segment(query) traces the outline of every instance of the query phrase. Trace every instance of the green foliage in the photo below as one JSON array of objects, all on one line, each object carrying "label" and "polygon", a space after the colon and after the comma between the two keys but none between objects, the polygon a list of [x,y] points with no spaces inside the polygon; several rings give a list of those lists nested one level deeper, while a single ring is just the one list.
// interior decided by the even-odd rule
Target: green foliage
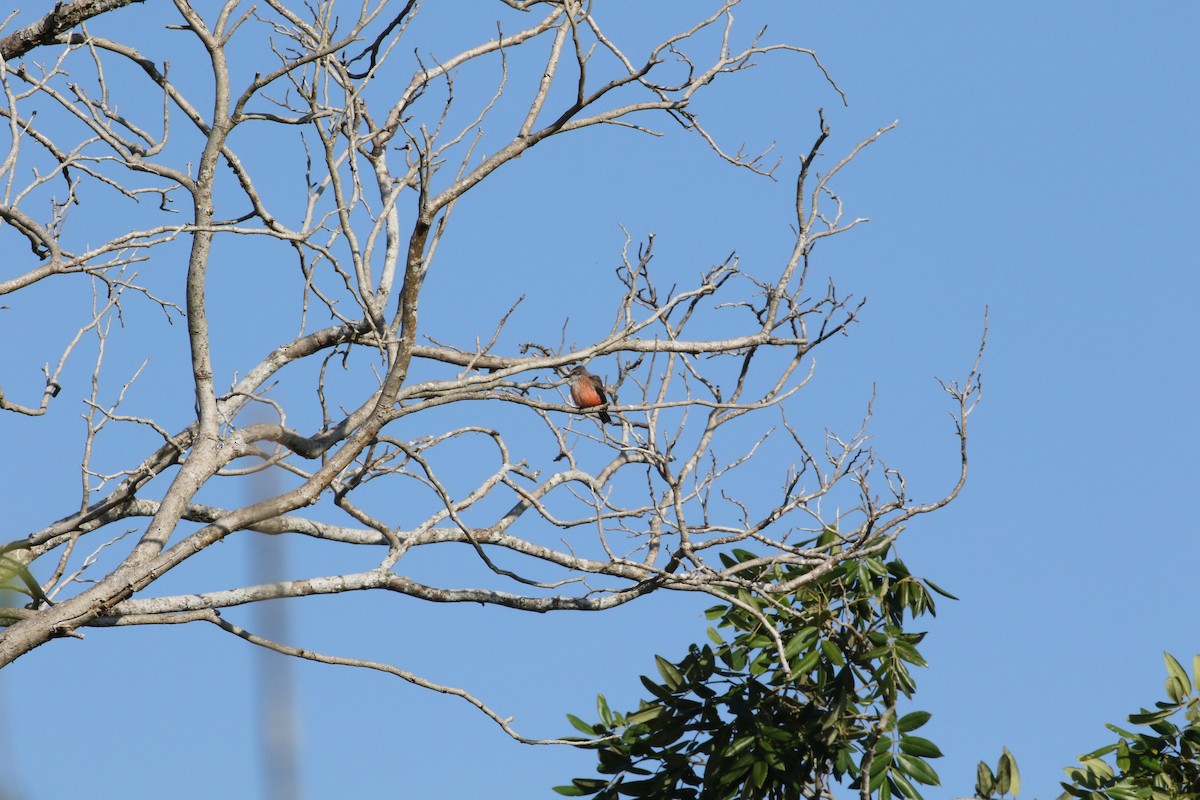
[{"label": "green foliage", "polygon": [[1011,794],[1015,798],[1020,792],[1020,777],[1015,758],[1005,746],[1002,752],[994,773],[987,763],[981,761],[977,767],[976,796],[982,798],[991,798]]},{"label": "green foliage", "polygon": [[1200,655],[1194,656],[1191,676],[1171,654],[1163,653],[1168,675],[1166,682],[1167,702],[1157,701],[1155,710],[1143,709],[1127,718],[1132,725],[1147,727],[1148,731],[1131,731],[1109,724],[1108,728],[1120,737],[1116,742],[1080,756],[1078,765],[1065,768],[1071,782],[1061,784],[1065,790],[1059,799],[1080,798],[1087,800],[1194,800],[1200,797],[1200,690]]},{"label": "green foliage", "polygon": [[[569,715],[570,724],[590,738],[609,737],[587,746],[597,750],[599,778],[575,778],[570,785],[555,788],[560,794],[610,800],[625,797],[683,800],[784,800],[820,797],[833,780],[845,781],[877,798],[921,798],[918,785],[939,785],[939,778],[927,760],[943,755],[933,742],[914,734],[931,716],[920,710],[897,717],[896,706],[916,689],[910,669],[926,665],[917,648],[925,634],[906,631],[903,623],[936,610],[930,589],[945,595],[939,588],[913,577],[900,559],[887,560],[891,548],[881,544],[875,553],[844,560],[831,569],[754,564],[755,554],[740,549],[722,556],[727,567],[735,568],[746,583],[728,590],[728,602],[708,609],[710,644],[694,645],[678,663],[656,656],[657,678],[641,677],[649,696],[633,713],[613,713],[600,698],[600,721],[591,725]],[[829,531],[807,545],[836,555],[840,540]],[[790,595],[750,592],[746,586],[795,586]]]},{"label": "green foliage", "polygon": [[[860,797],[921,799],[919,785],[939,785],[939,777],[927,761],[943,755],[935,743],[914,733],[930,719],[930,713],[916,710],[897,717],[896,708],[916,691],[910,668],[926,664],[917,649],[924,634],[905,630],[905,623],[936,610],[931,592],[951,596],[928,581],[917,579],[883,546],[878,554],[857,556],[830,569],[808,571],[797,566],[757,566],[753,553],[737,549],[721,558],[753,586],[794,586],[791,595],[763,595],[740,587],[727,590],[728,602],[708,609],[710,644],[694,645],[678,663],[656,655],[657,678],[640,679],[651,696],[630,713],[613,712],[602,695],[596,700],[600,722],[590,723],[568,714],[571,725],[588,738],[577,740],[597,752],[599,777],[577,778],[555,790],[562,795],[610,800],[626,797],[662,800],[805,800],[830,797],[833,781],[847,783]],[[1108,724],[1119,740],[1079,757],[1078,765],[1069,767],[1060,800],[1200,800],[1200,655],[1195,656],[1190,673],[1171,654],[1165,654],[1167,699],[1128,717],[1136,732]],[[994,769],[983,761],[977,766],[976,797],[991,800],[1020,794],[1021,783],[1015,757],[1005,747]],[[828,533],[805,545],[837,553],[836,535]]]}]

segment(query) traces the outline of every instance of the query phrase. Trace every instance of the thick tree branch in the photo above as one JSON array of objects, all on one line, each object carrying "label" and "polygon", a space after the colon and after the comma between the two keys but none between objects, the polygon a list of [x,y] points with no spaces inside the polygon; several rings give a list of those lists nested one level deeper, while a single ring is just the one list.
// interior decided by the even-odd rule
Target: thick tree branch
[{"label": "thick tree branch", "polygon": [[0,38],[0,59],[9,60],[23,55],[36,47],[57,42],[57,37],[85,21],[100,15],[145,0],[76,0],[68,3],[56,2],[53,10],[36,22]]}]

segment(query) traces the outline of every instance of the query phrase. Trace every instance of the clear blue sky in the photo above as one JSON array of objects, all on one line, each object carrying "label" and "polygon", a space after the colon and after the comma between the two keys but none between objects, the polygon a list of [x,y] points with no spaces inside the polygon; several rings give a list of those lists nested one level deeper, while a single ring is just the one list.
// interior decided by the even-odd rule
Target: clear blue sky
[{"label": "clear blue sky", "polygon": [[[832,128],[831,157],[897,118],[901,125],[862,155],[835,185],[850,213],[872,222],[817,249],[814,270],[868,301],[860,326],[818,356],[817,381],[796,408],[818,427],[853,425],[876,387],[875,445],[890,464],[904,469],[915,497],[936,496],[952,480],[955,453],[947,407],[934,379],[964,376],[990,308],[983,402],[973,419],[972,471],[966,491],[950,509],[917,521],[899,545],[910,567],[960,596],[929,622],[916,706],[934,712],[926,733],[946,752],[929,799],[970,795],[976,762],[1010,747],[1023,770],[1023,797],[1056,798],[1062,765],[1109,740],[1103,725],[1163,697],[1163,649],[1187,659],[1200,650],[1195,507],[1200,429],[1196,419],[1198,258],[1199,8],[1185,3],[750,3],[737,14],[744,35],[769,22],[766,38],[813,48],[850,100],[845,109],[806,59],[774,57],[715,91],[699,108],[728,145],[777,143],[781,180],[774,184],[718,162],[672,127],[662,141],[615,130],[525,156],[458,208],[423,310],[432,335],[469,342],[484,336],[518,295],[556,319],[537,335],[553,340],[567,315],[580,341],[610,320],[611,267],[619,257],[622,223],[636,238],[656,231],[659,266],[687,278],[735,249],[746,264],[782,258],[789,248],[790,184],[823,105]],[[30,800],[92,796],[202,798],[263,796],[253,709],[259,653],[204,626],[89,631],[86,641],[53,641],[0,674],[0,780]],[[674,657],[704,635],[703,602],[670,596],[599,615],[530,616],[478,607],[429,607],[404,599],[343,596],[297,602],[291,641],[315,650],[386,661],[481,695],[529,736],[567,735],[566,712],[589,716],[597,691],[619,707],[635,705],[655,652]],[[550,787],[591,771],[589,754],[517,745],[468,705],[377,674],[297,662],[290,667],[297,683],[305,797],[551,798]],[[20,536],[64,514],[71,491],[12,455],[50,440],[79,441],[78,407],[37,422],[0,417],[9,531]],[[599,3],[596,12],[621,36],[648,38],[708,3]],[[428,11],[427,22],[450,26],[467,42],[487,36],[498,13],[481,2]],[[235,538],[220,546],[239,574],[181,573],[175,586],[205,591],[250,582],[246,545]],[[0,337],[15,342],[26,309],[0,314]],[[148,12],[135,5],[108,22],[136,31]],[[322,551],[301,547],[288,556],[320,575]],[[514,319],[514,342],[540,321]],[[252,624],[252,613],[232,611],[225,616]]]}]

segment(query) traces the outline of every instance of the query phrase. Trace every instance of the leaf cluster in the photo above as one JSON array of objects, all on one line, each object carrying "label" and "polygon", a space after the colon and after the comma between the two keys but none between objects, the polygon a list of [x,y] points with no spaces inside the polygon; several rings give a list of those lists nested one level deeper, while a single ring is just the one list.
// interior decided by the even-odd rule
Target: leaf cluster
[{"label": "leaf cluster", "polygon": [[[1167,701],[1156,702],[1153,710],[1143,708],[1127,718],[1131,725],[1145,726],[1149,730],[1133,731],[1111,724],[1105,726],[1119,736],[1118,741],[1080,756],[1078,765],[1065,768],[1070,781],[1061,784],[1065,791],[1059,799],[1080,798],[1087,800],[1193,800],[1200,797],[1200,655],[1194,656],[1191,676],[1171,654],[1163,653],[1167,671],[1166,687]],[[1104,759],[1112,756],[1112,763]]]},{"label": "leaf cluster", "polygon": [[[566,796],[665,798],[704,800],[810,798],[827,796],[832,781],[847,782],[863,796],[921,798],[917,784],[939,785],[939,778],[927,760],[943,755],[934,743],[914,733],[931,715],[919,710],[897,717],[896,706],[916,689],[911,669],[926,665],[917,648],[925,634],[906,630],[904,624],[926,613],[935,614],[934,592],[950,596],[934,585],[913,576],[902,561],[892,556],[890,542],[882,542],[875,553],[844,561],[822,574],[822,565],[756,565],[756,554],[739,548],[721,556],[724,563],[747,579],[746,585],[727,591],[727,601],[708,609],[710,644],[691,646],[686,656],[675,662],[656,655],[657,677],[640,679],[651,696],[626,715],[611,711],[602,695],[598,699],[599,722],[593,724],[569,715],[572,726],[597,741],[584,745],[597,749],[599,778],[577,778],[555,790]],[[840,546],[837,531],[827,530],[810,546],[835,550]],[[775,594],[746,587],[800,586],[790,594]]]},{"label": "leaf cluster", "polygon": [[980,798],[989,798],[1011,794],[1015,798],[1020,792],[1020,777],[1016,759],[1005,746],[994,771],[986,762],[980,761],[977,767],[976,796]]}]

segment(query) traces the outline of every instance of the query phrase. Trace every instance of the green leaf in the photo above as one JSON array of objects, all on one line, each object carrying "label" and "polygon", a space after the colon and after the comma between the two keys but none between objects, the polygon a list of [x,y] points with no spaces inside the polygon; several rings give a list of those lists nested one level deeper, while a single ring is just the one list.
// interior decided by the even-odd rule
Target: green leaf
[{"label": "green leaf", "polygon": [[912,783],[900,772],[893,771],[889,773],[888,778],[892,785],[892,789],[897,792],[900,796],[909,800],[923,800],[922,796]]},{"label": "green leaf", "polygon": [[662,706],[656,705],[652,705],[648,707],[628,715],[627,722],[632,725],[648,722],[660,716],[665,710]]},{"label": "green leaf", "polygon": [[923,582],[936,593],[951,600],[959,600],[959,598],[927,579],[923,579]]},{"label": "green leaf", "polygon": [[1200,687],[1200,654],[1198,654],[1193,657],[1193,680],[1194,686]]},{"label": "green leaf", "polygon": [[1178,727],[1168,721],[1161,721],[1150,725],[1151,728],[1162,737],[1174,738],[1178,735],[1179,731]]},{"label": "green leaf", "polygon": [[734,741],[720,753],[723,758],[729,758],[739,754],[747,750],[752,745],[757,741],[753,735],[743,735]]},{"label": "green leaf", "polygon": [[1136,736],[1136,734],[1109,723],[1105,723],[1105,727],[1123,737],[1128,739]]},{"label": "green leaf", "polygon": [[1117,749],[1118,745],[1116,744],[1109,744],[1088,753],[1080,756],[1081,760],[1099,759],[1107,755]]},{"label": "green leaf", "polygon": [[[1145,796],[1143,792],[1135,789],[1118,786],[1107,788],[1106,792],[1109,798],[1113,800],[1138,800]],[[1151,797],[1161,797],[1165,800],[1175,800],[1175,794],[1160,794],[1156,791],[1152,790]]]},{"label": "green leaf", "polygon": [[593,725],[582,720],[582,719],[571,714],[566,714],[567,718],[571,725],[578,730],[586,734],[590,737],[594,737],[597,733],[595,730]]},{"label": "green leaf", "polygon": [[921,759],[901,753],[896,755],[896,762],[902,772],[922,784],[936,786],[940,785],[940,779],[935,770]]},{"label": "green leaf", "polygon": [[1143,725],[1149,725],[1164,720],[1172,715],[1178,710],[1178,706],[1174,706],[1155,712],[1148,712],[1143,709],[1142,713],[1128,715],[1128,721],[1134,724]]},{"label": "green leaf", "polygon": [[766,761],[760,760],[756,760],[751,769],[751,779],[755,787],[761,788],[766,781],[769,769]]},{"label": "green leaf", "polygon": [[866,568],[860,560],[853,572],[857,585],[853,585],[853,591],[869,591],[871,586],[871,573]]},{"label": "green leaf", "polygon": [[609,782],[603,779],[585,778],[572,779],[572,786],[554,787],[554,791],[567,796],[580,796],[594,794],[605,788]]},{"label": "green leaf", "polygon": [[1164,660],[1168,673],[1166,681],[1166,692],[1171,702],[1180,703],[1191,693],[1192,685],[1189,677],[1184,669],[1171,654],[1164,652]]},{"label": "green leaf", "polygon": [[923,726],[932,716],[930,712],[922,711],[916,711],[905,715],[898,720],[897,725],[898,730],[902,733],[906,733],[917,729]]},{"label": "green leaf", "polygon": [[892,653],[892,646],[885,642],[884,644],[864,653],[860,657],[860,663],[865,662],[875,661]]},{"label": "green leaf", "polygon": [[998,766],[998,771],[1003,771],[1007,770],[1008,776],[1009,787],[1007,791],[1015,797],[1019,794],[1020,788],[1020,778],[1019,771],[1015,757],[1008,751],[1007,747],[1003,747],[1001,757]]},{"label": "green leaf", "polygon": [[794,681],[803,676],[807,675],[816,666],[821,654],[818,649],[811,650],[795,664],[792,671],[789,676],[789,680]]},{"label": "green leaf", "polygon": [[613,715],[603,694],[597,694],[597,707],[599,715],[605,726],[609,727],[613,727],[614,721]]},{"label": "green leaf", "polygon": [[1177,679],[1179,683],[1185,687],[1185,694],[1190,694],[1192,688],[1192,684],[1187,673],[1179,662],[1168,652],[1164,652],[1164,659],[1169,675],[1173,678]]},{"label": "green leaf", "polygon": [[[743,607],[747,607],[756,610],[761,610],[763,601],[745,589],[740,588],[736,590],[736,595]],[[752,626],[758,624],[757,618],[753,620]]]},{"label": "green leaf", "polygon": [[817,628],[809,626],[802,629],[789,639],[785,646],[785,654],[789,660],[794,657],[803,650],[808,650],[817,638],[818,632]]},{"label": "green leaf", "polygon": [[1097,759],[1089,759],[1081,757],[1080,762],[1089,775],[1098,776],[1104,779],[1113,778],[1113,773],[1111,766],[1105,762]]},{"label": "green leaf", "polygon": [[840,667],[844,665],[844,659],[841,650],[832,642],[828,640],[821,640],[820,646],[822,651],[827,659],[835,665]]},{"label": "green leaf", "polygon": [[869,774],[869,788],[873,791],[879,788],[885,782],[886,774],[892,769],[892,758],[890,753],[877,753],[872,762]]},{"label": "green leaf", "polygon": [[724,644],[724,641],[720,634],[716,630],[716,629],[711,626],[707,628],[707,634],[709,639],[716,644],[720,645]]},{"label": "green leaf", "polygon": [[838,533],[836,527],[832,526],[825,526],[822,532],[815,541],[818,546],[827,545],[832,543],[838,540]]},{"label": "green leaf", "polygon": [[655,697],[668,702],[673,702],[673,698],[672,693],[668,691],[665,687],[660,686],[645,676],[640,676],[640,680],[644,687],[648,689]]},{"label": "green leaf", "polygon": [[1120,741],[1115,746],[1116,752],[1116,756],[1115,760],[1118,767],[1122,772],[1126,772],[1130,769],[1131,763],[1131,755],[1128,744],[1124,741]]},{"label": "green leaf", "polygon": [[655,655],[656,666],[660,675],[663,679],[666,686],[673,691],[678,690],[683,683],[683,677],[674,665],[659,655]]},{"label": "green leaf", "polygon": [[997,766],[995,791],[1002,795],[1009,794],[1011,783],[1012,768],[1013,764],[1011,760],[1005,757],[1007,751],[1005,748]]},{"label": "green leaf", "polygon": [[850,746],[845,746],[840,749],[837,754],[834,765],[834,775],[839,779],[844,775],[848,773],[853,774],[856,770],[856,765],[854,761],[855,752]]},{"label": "green leaf", "polygon": [[[1091,793],[1086,790],[1078,788],[1070,784],[1060,782],[1060,786],[1066,791],[1060,796],[1060,800],[1064,800],[1071,797],[1082,798],[1090,797]],[[1070,768],[1066,772],[1071,773]]]},{"label": "green leaf", "polygon": [[932,758],[942,757],[944,755],[937,746],[930,740],[916,736],[902,736],[899,741],[899,746],[901,751],[909,755]]},{"label": "green leaf", "polygon": [[993,793],[995,786],[995,777],[989,765],[982,761],[977,764],[977,781],[975,789],[976,793],[979,797],[990,797]]},{"label": "green leaf", "polygon": [[895,649],[898,656],[903,660],[916,666],[921,667],[927,666],[925,659],[921,656],[912,643],[904,639],[899,638],[895,640]]},{"label": "green leaf", "polygon": [[880,577],[886,577],[889,573],[888,568],[878,558],[866,558],[860,563],[871,573]]},{"label": "green leaf", "polygon": [[759,633],[748,637],[739,643],[748,649],[759,649],[772,647],[774,643],[774,639],[765,633]]},{"label": "green leaf", "polygon": [[750,674],[757,676],[766,673],[772,666],[774,662],[774,651],[770,650],[765,650],[754,659],[750,666]]}]

